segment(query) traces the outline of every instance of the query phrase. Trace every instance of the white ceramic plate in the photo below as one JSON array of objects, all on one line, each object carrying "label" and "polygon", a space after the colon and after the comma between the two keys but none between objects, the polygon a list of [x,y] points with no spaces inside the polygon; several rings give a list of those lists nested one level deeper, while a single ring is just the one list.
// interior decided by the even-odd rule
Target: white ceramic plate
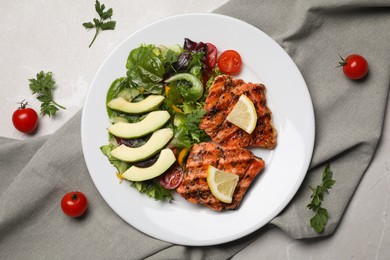
[{"label": "white ceramic plate", "polygon": [[[189,14],[170,17],[151,24],[137,31],[124,40],[109,56],[100,67],[89,90],[83,111],[81,129],[83,150],[87,166],[93,181],[102,196],[111,208],[122,218],[134,227],[152,237],[177,244],[198,246],[218,244],[235,240],[249,234],[262,227],[280,213],[293,197],[304,179],[311,158],[314,142],[314,114],[310,96],[302,75],[290,57],[274,40],[258,29],[242,21],[227,16],[206,14]],[[108,143],[108,135],[106,129],[109,125],[105,104],[105,98],[108,88],[115,79],[126,75],[125,65],[129,52],[143,43],[164,44],[182,44],[186,37],[194,41],[212,42],[221,51],[233,48],[241,54],[243,62],[243,70],[238,76],[246,81],[260,82],[266,85],[268,104],[273,112],[273,119],[278,132],[278,144],[275,150],[269,151],[254,149],[254,153],[265,160],[266,166],[246,194],[239,208],[231,211],[215,212],[204,207],[191,204],[176,193],[172,203],[155,201],[139,193],[126,182],[119,183],[115,175],[115,169],[101,152],[99,147]]]}]

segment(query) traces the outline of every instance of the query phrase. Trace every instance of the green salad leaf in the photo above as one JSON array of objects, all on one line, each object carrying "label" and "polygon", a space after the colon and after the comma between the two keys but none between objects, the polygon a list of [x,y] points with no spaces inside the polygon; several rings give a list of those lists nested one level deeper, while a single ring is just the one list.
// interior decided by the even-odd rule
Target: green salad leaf
[{"label": "green salad leaf", "polygon": [[141,93],[159,94],[163,94],[163,86],[162,82],[165,71],[164,64],[158,55],[155,50],[157,48],[153,45],[141,45],[141,46],[131,51],[127,60],[126,67],[128,69],[127,74],[128,78],[135,84],[137,85]]},{"label": "green salad leaf", "polygon": [[127,170],[131,165],[130,164],[119,160],[111,156],[111,152],[114,148],[118,147],[111,143],[110,144],[102,146],[100,148],[103,154],[106,155],[110,163],[115,166],[115,167],[120,175],[121,174]]},{"label": "green salad leaf", "polygon": [[[204,91],[208,90],[203,87],[204,58],[205,52],[191,52],[178,45],[148,45],[142,44],[130,52],[126,62],[127,76],[114,80],[107,92],[106,103],[107,113],[112,123],[120,121],[132,123],[142,120],[147,114],[130,114],[110,109],[107,105],[114,98],[121,97],[130,102],[138,102],[152,94],[162,95],[166,97],[159,109],[166,110],[170,113],[172,119],[165,126],[173,129],[174,135],[170,142],[169,147],[190,149],[194,144],[210,140],[207,135],[199,126],[202,119],[205,114],[204,106],[205,102]],[[138,182],[130,182],[132,186],[142,193],[157,200],[169,200],[173,199],[171,191],[162,187],[157,179]],[[146,138],[142,140],[128,139],[119,139],[109,134],[110,144],[101,147],[102,152],[107,156],[109,161],[115,166],[120,174],[130,167],[130,163],[122,162],[111,156],[111,151],[118,146],[117,142],[132,146],[136,143],[146,142]],[[214,71],[207,76],[214,77]]]},{"label": "green salad leaf", "polygon": [[200,121],[206,112],[202,109],[198,109],[186,114],[176,114],[174,120],[176,128],[174,130],[174,136],[171,142],[172,146],[180,148],[190,148],[196,143],[208,140],[209,138],[205,132],[199,128]]},{"label": "green salad leaf", "polygon": [[146,180],[148,181],[136,182],[132,182],[131,186],[135,187],[139,192],[144,193],[148,196],[155,199],[156,200],[172,200],[173,198],[171,191],[164,188],[160,185],[154,180]]},{"label": "green salad leaf", "polygon": [[111,85],[107,92],[106,97],[106,110],[109,118],[111,122],[117,121],[117,118],[124,118],[128,122],[136,122],[140,121],[141,117],[140,115],[134,115],[114,110],[108,107],[107,104],[113,99],[120,96],[124,98],[129,101],[135,100],[142,100],[144,97],[140,93],[134,84],[132,84],[126,77],[122,77],[115,80]]}]

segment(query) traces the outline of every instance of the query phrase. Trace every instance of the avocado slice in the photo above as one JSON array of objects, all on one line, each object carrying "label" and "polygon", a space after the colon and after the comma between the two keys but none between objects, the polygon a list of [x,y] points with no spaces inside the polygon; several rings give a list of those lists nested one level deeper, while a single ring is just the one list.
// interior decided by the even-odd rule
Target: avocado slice
[{"label": "avocado slice", "polygon": [[137,114],[148,112],[157,108],[163,101],[165,97],[161,95],[149,95],[149,96],[144,99],[144,100],[137,102],[130,102],[121,96],[113,99],[107,104],[108,107],[114,110],[120,111],[128,113]]},{"label": "avocado slice", "polygon": [[164,128],[158,130],[154,132],[148,141],[142,146],[136,148],[132,148],[127,146],[123,144],[116,148],[111,151],[111,155],[116,158],[122,161],[129,162],[135,162],[147,159],[159,152],[169,141],[173,136],[173,131],[169,128]]},{"label": "avocado slice", "polygon": [[152,179],[162,174],[170,168],[176,160],[175,156],[171,149],[167,148],[161,150],[159,157],[155,163],[151,167],[141,168],[136,166],[132,166],[121,175],[126,179],[132,181],[142,181]]},{"label": "avocado slice", "polygon": [[118,122],[108,127],[108,131],[113,135],[117,137],[124,138],[136,138],[144,136],[150,133],[155,131],[163,126],[170,118],[170,114],[166,111],[161,110],[157,111],[153,111],[148,114],[142,121],[136,123],[132,123]]}]

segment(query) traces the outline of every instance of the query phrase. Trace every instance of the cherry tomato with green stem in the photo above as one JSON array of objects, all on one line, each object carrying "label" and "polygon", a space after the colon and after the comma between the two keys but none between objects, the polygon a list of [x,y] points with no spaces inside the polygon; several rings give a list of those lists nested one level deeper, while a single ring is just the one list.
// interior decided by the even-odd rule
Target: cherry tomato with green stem
[{"label": "cherry tomato with green stem", "polygon": [[84,214],[87,209],[88,205],[88,201],[86,197],[82,192],[78,191],[71,191],[73,192],[69,192],[64,195],[61,201],[61,207],[63,212],[67,215],[71,217],[78,217]]},{"label": "cherry tomato with green stem", "polygon": [[14,112],[12,116],[12,121],[15,128],[21,132],[26,133],[32,133],[36,128],[38,124],[38,115],[35,110],[31,108],[27,108],[28,103],[23,100],[20,104],[20,107],[15,111]]},{"label": "cherry tomato with green stem", "polygon": [[346,77],[353,80],[357,80],[361,79],[367,75],[368,71],[368,63],[366,59],[362,56],[357,54],[352,54],[343,59],[340,55],[340,57],[342,61],[338,64],[343,67],[343,71]]}]

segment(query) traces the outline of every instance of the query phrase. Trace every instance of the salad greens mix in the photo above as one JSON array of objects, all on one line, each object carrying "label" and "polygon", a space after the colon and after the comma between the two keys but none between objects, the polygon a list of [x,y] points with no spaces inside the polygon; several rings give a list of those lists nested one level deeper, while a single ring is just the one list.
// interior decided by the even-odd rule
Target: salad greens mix
[{"label": "salad greens mix", "polygon": [[[126,76],[117,79],[111,84],[106,96],[106,105],[115,98],[121,97],[130,102],[139,102],[151,94],[166,96],[159,109],[169,111],[171,118],[166,127],[173,129],[173,137],[168,145],[177,155],[183,150],[188,151],[195,144],[209,139],[205,132],[199,128],[199,124],[205,112],[203,108],[209,87],[215,76],[221,74],[215,64],[209,65],[217,58],[212,56],[207,44],[201,42],[197,43],[185,38],[183,47],[179,45],[163,45],[143,44],[131,51],[126,62],[127,71]],[[119,176],[133,165],[140,167],[150,166],[157,160],[156,156],[137,163],[130,163],[118,160],[110,154],[112,150],[122,144],[132,147],[139,147],[145,144],[151,135],[134,139],[124,139],[116,137],[109,133],[109,143],[100,148],[103,153],[116,168]],[[156,179],[131,183],[137,190],[157,200],[172,199],[171,190],[162,186],[160,180]],[[130,114],[115,110],[106,106],[108,115],[111,123],[122,122],[135,123],[145,118],[145,114]]]}]

